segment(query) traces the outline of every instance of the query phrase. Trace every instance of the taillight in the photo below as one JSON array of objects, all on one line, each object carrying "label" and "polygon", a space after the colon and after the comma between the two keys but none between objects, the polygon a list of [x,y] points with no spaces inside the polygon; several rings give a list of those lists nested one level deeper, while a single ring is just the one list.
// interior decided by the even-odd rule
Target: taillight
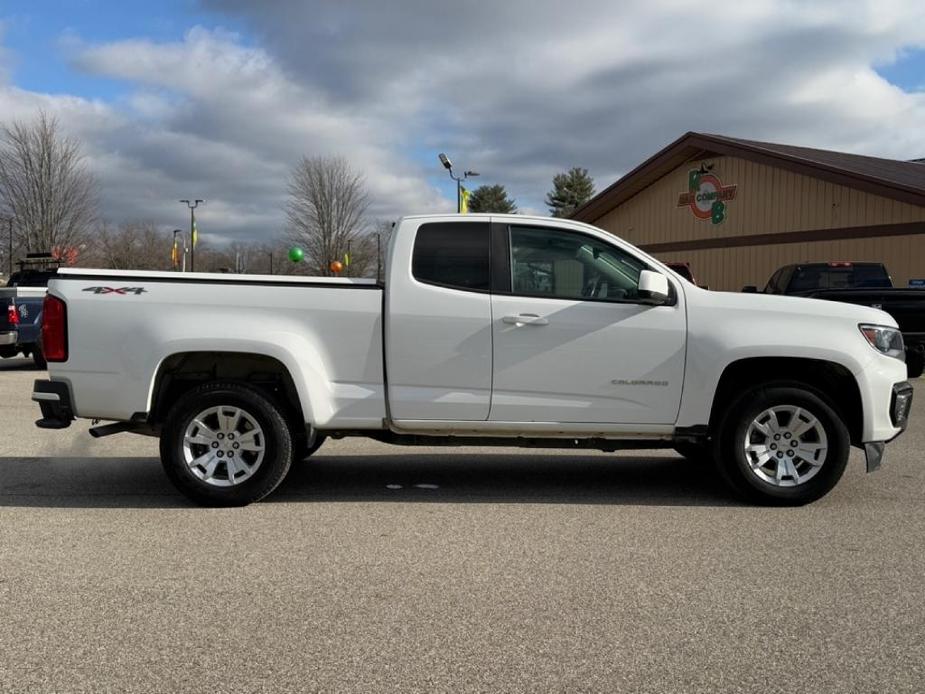
[{"label": "taillight", "polygon": [[19,315],[15,305],[12,301],[8,306],[8,322],[11,327],[19,326],[20,320]]},{"label": "taillight", "polygon": [[42,351],[45,358],[48,362],[65,362],[68,357],[66,306],[63,300],[51,295],[46,295],[43,306],[42,327]]}]

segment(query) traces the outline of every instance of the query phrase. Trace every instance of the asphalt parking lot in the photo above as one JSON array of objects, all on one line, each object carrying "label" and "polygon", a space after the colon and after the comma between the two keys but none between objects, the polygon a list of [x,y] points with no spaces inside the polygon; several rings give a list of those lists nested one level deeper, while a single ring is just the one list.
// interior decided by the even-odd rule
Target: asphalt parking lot
[{"label": "asphalt parking lot", "polygon": [[909,432],[888,448],[884,469],[867,476],[857,453],[836,491],[809,508],[767,509],[739,505],[709,476],[672,454],[551,453],[500,449],[405,449],[355,440],[329,442],[308,462],[300,463],[270,500],[240,510],[193,508],[172,490],[161,472],[154,440],[125,435],[91,441],[84,423],[62,432],[43,432],[31,425],[38,411],[28,399],[35,373],[25,361],[0,362],[0,691],[594,691],[913,692],[925,687],[925,400],[917,405]]}]

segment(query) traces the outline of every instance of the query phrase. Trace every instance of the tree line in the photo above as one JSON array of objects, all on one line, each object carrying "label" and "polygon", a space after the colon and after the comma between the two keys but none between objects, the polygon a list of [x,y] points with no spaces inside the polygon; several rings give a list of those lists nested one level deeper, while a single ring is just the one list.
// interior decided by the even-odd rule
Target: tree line
[{"label": "tree line", "polygon": [[[173,236],[150,221],[128,221],[113,227],[99,216],[98,185],[78,141],[63,134],[58,121],[42,112],[31,123],[15,122],[0,125],[0,254],[4,255],[0,270],[5,272],[9,261],[8,222],[12,220],[13,258],[21,258],[28,253],[49,252],[69,264],[115,269],[172,270],[176,260],[171,252]],[[364,178],[341,157],[303,157],[291,170],[286,207],[286,233],[280,238],[215,245],[199,240],[195,250],[197,271],[331,275],[334,260],[341,264],[338,275],[367,276],[374,273],[393,222],[369,219],[369,199]],[[594,183],[586,168],[575,167],[555,175],[545,201],[551,215],[565,218],[594,195]],[[517,213],[517,205],[501,183],[479,186],[470,193],[468,211],[475,213]],[[287,260],[289,246],[301,247],[305,258],[296,264]]]}]

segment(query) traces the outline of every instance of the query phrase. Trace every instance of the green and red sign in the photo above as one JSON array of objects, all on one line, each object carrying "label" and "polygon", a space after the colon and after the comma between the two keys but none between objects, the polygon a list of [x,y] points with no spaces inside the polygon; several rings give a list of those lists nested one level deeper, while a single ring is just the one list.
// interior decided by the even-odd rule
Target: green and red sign
[{"label": "green and red sign", "polygon": [[704,220],[709,219],[714,224],[719,224],[725,221],[727,203],[735,199],[737,185],[724,185],[718,176],[712,172],[712,166],[701,165],[700,169],[693,169],[689,171],[688,191],[679,194],[677,207],[689,207],[694,216]]}]

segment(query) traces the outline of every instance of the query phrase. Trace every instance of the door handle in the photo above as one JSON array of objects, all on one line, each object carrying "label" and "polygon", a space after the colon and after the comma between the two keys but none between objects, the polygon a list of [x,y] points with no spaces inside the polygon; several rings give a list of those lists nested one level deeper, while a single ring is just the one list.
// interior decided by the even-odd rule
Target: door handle
[{"label": "door handle", "polygon": [[502,321],[507,324],[518,325],[526,325],[543,326],[548,325],[549,321],[547,319],[536,314],[520,314],[516,315],[510,315],[502,317]]}]

